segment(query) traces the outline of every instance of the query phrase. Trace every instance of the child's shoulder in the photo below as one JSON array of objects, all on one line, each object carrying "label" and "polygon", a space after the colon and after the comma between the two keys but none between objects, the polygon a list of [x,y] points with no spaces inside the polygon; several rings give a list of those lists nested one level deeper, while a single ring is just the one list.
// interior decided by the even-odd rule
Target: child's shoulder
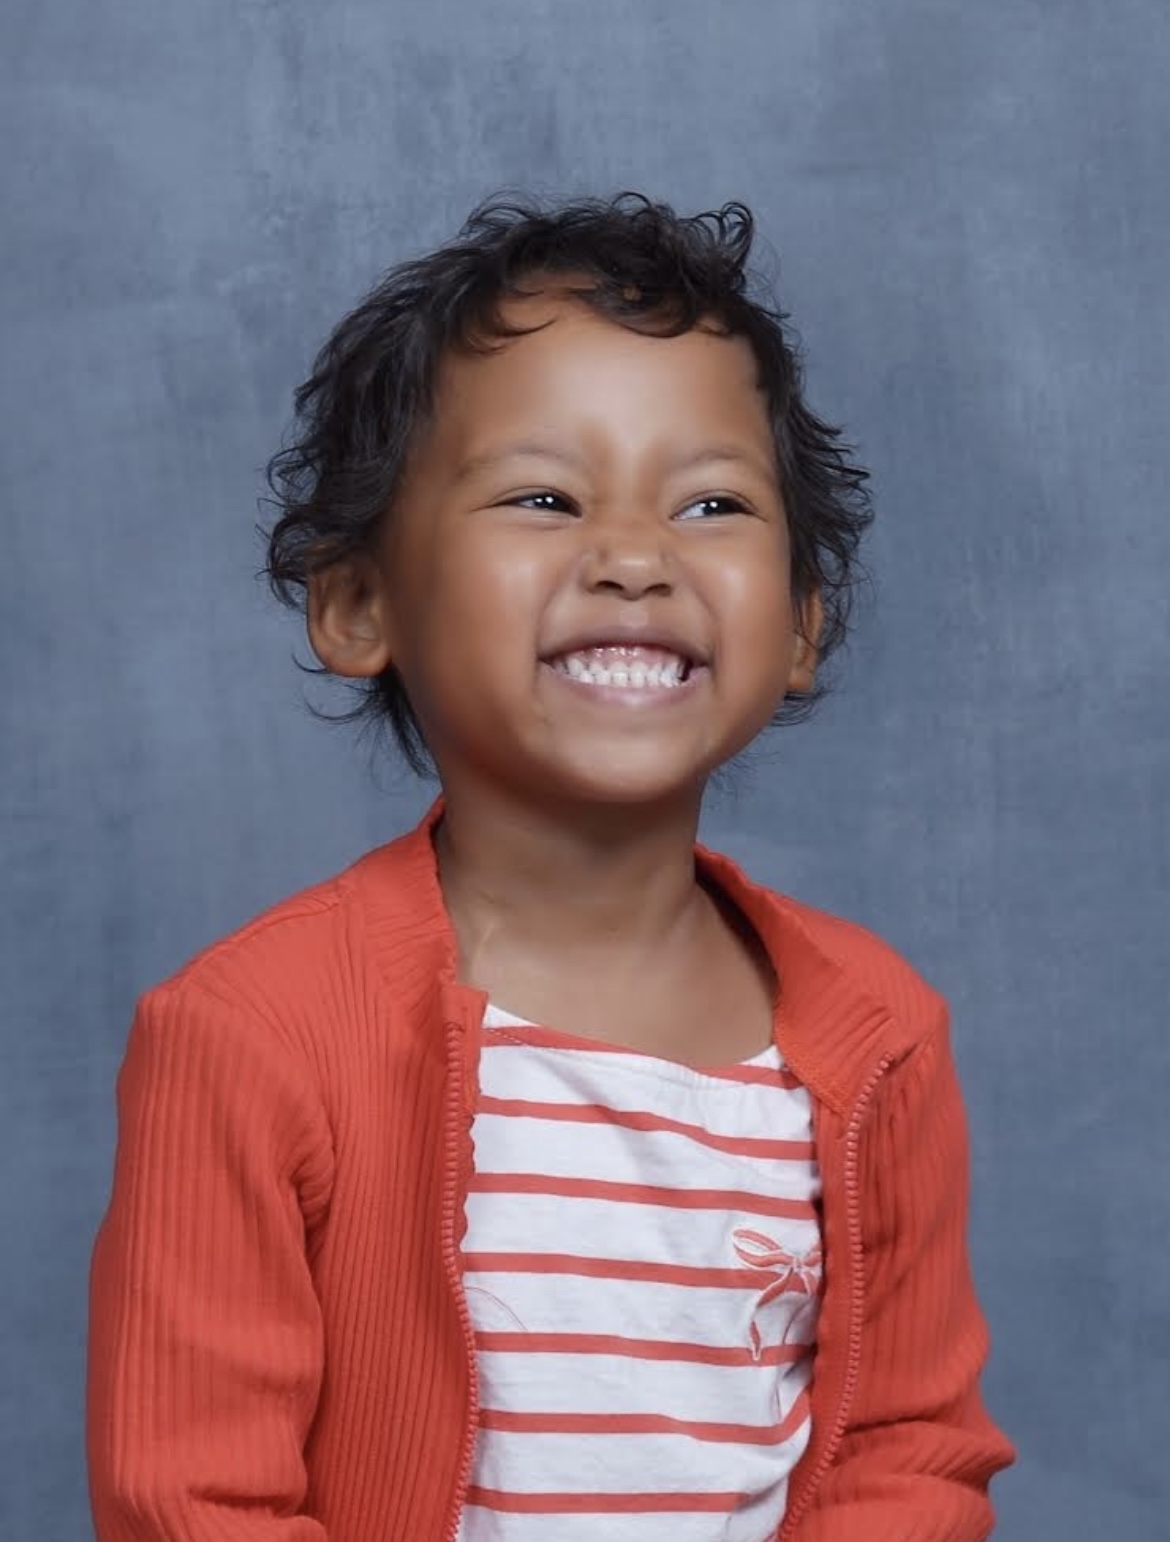
[{"label": "child's shoulder", "polygon": [[836,960],[841,967],[864,975],[876,983],[887,983],[895,988],[917,990],[937,999],[939,995],[912,963],[879,933],[856,921],[811,905],[783,893],[769,891],[774,902],[799,924],[819,949]]},{"label": "child's shoulder", "polygon": [[419,860],[416,832],[369,851],[338,872],[284,898],[200,950],[154,990],[219,998],[225,1005],[264,1017],[299,1017],[337,1011],[340,1002],[368,993],[368,984],[394,978],[396,956],[408,953],[411,937],[422,949],[441,947],[439,928]]},{"label": "child's shoulder", "polygon": [[796,900],[786,895],[776,895],[775,900],[795,918],[820,950],[865,985],[868,990],[894,1008],[912,1009],[915,1016],[922,1014],[935,1015],[946,1006],[943,996],[904,955],[878,933],[855,921]]},{"label": "child's shoulder", "polygon": [[[855,1039],[849,1026],[860,1035],[862,1023],[871,1025],[870,1050],[899,1062],[929,1045],[946,1050],[950,1036],[949,1012],[945,999],[895,947],[866,926],[784,895],[766,891],[789,936],[787,956],[790,963],[803,954],[798,971],[803,977],[797,993],[817,1027],[817,1039],[822,1050],[840,1038],[839,1051],[847,1056],[846,1045],[855,1048],[865,1040]],[[823,1018],[830,1001],[834,1021],[831,1028]]]},{"label": "child's shoulder", "polygon": [[189,985],[213,989],[217,981],[232,979],[239,974],[284,976],[290,969],[300,974],[336,948],[339,922],[352,899],[348,868],[305,887],[273,903],[194,953],[163,984],[173,988]]},{"label": "child's shoulder", "polygon": [[246,1043],[260,1051],[313,1056],[313,1046],[336,1037],[339,1026],[337,1003],[354,999],[354,976],[363,972],[362,948],[355,945],[351,920],[352,891],[345,871],[288,896],[202,948],[167,977],[147,990],[139,1000],[136,1024],[222,1047]]},{"label": "child's shoulder", "polygon": [[946,1000],[903,954],[873,930],[857,922],[819,908],[753,880],[727,858],[708,852],[705,859],[716,868],[718,878],[765,939],[771,939],[770,951],[780,971],[807,984],[810,997],[833,974],[839,999],[870,1000],[884,1007],[894,1039],[891,1048],[907,1049],[946,1026]]}]

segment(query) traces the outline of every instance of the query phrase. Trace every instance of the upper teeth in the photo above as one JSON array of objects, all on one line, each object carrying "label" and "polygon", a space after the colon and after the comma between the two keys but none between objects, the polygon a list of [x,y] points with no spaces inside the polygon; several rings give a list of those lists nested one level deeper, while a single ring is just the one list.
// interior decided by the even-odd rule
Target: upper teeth
[{"label": "upper teeth", "polygon": [[558,657],[553,662],[554,669],[576,680],[596,685],[635,689],[673,687],[681,686],[688,662],[678,656],[655,650],[651,657],[645,649],[596,648],[582,650]]}]

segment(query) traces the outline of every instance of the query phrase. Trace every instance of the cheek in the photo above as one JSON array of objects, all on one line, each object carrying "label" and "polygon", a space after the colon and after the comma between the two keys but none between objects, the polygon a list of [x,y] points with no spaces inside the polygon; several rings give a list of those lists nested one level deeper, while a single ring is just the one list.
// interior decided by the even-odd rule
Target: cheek
[{"label": "cheek", "polygon": [[758,550],[753,563],[739,564],[723,575],[721,590],[722,623],[720,629],[724,661],[730,668],[727,683],[742,701],[744,710],[760,714],[761,723],[769,718],[788,689],[795,645],[794,616],[787,563],[778,559],[774,547]]},{"label": "cheek", "polygon": [[502,633],[509,640],[520,641],[530,639],[555,582],[539,550],[534,552],[523,543],[494,539],[469,545],[450,569],[451,610],[468,625],[468,646],[478,646],[488,628],[493,638]]},{"label": "cheek", "polygon": [[498,666],[512,669],[533,658],[538,625],[550,588],[550,579],[540,555],[505,539],[464,540],[438,554],[413,600],[424,657],[419,659],[427,673],[456,671],[463,680],[488,677]]},{"label": "cheek", "polygon": [[730,640],[740,647],[767,648],[773,654],[778,653],[792,630],[793,610],[787,561],[770,545],[748,555],[738,563],[725,565],[716,578],[726,629],[730,631]]}]

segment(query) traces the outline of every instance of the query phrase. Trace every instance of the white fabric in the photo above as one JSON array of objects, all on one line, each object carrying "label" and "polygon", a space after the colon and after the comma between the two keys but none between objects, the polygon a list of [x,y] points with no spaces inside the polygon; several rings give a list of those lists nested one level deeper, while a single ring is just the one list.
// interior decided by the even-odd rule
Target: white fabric
[{"label": "white fabric", "polygon": [[613,1542],[766,1542],[783,1519],[789,1476],[809,1440],[807,1396],[820,1283],[819,1183],[808,1098],[772,1048],[741,1066],[702,1071],[543,1030],[489,1007],[481,1056],[480,1104],[473,1126],[475,1172],[467,1202],[463,1277],[476,1335],[481,1413],[471,1484],[459,1528],[460,1542]]}]

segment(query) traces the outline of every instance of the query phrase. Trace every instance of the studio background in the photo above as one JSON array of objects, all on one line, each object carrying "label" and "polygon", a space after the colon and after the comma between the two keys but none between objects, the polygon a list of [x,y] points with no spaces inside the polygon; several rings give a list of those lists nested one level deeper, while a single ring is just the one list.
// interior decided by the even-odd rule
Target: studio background
[{"label": "studio background", "polygon": [[709,811],[705,833],[767,882],[873,926],[950,996],[973,1144],[972,1260],[995,1343],[984,1395],[1021,1455],[996,1488],[1003,1542],[1158,1542],[1170,1506],[1170,1049],[1170,652],[1168,472],[1170,9],[1165,0],[786,0],[502,0],[498,2],[6,0],[0,276],[0,624],[4,890],[0,953],[0,1537],[6,1542],[75,1542],[90,1536],[82,1444],[86,1276],[92,1236],[107,1197],[114,1132],[113,1085],[136,995],[219,934],[405,827],[430,793],[305,712],[299,633],[256,582],[259,473],[288,421],[291,391],[327,330],[388,264],[449,237],[474,201],[503,186],[567,193],[642,188],[692,211],[740,196],[755,208],[807,348],[813,404],[844,423],[875,473],[874,588],[835,695],[812,724],[774,736]]}]

